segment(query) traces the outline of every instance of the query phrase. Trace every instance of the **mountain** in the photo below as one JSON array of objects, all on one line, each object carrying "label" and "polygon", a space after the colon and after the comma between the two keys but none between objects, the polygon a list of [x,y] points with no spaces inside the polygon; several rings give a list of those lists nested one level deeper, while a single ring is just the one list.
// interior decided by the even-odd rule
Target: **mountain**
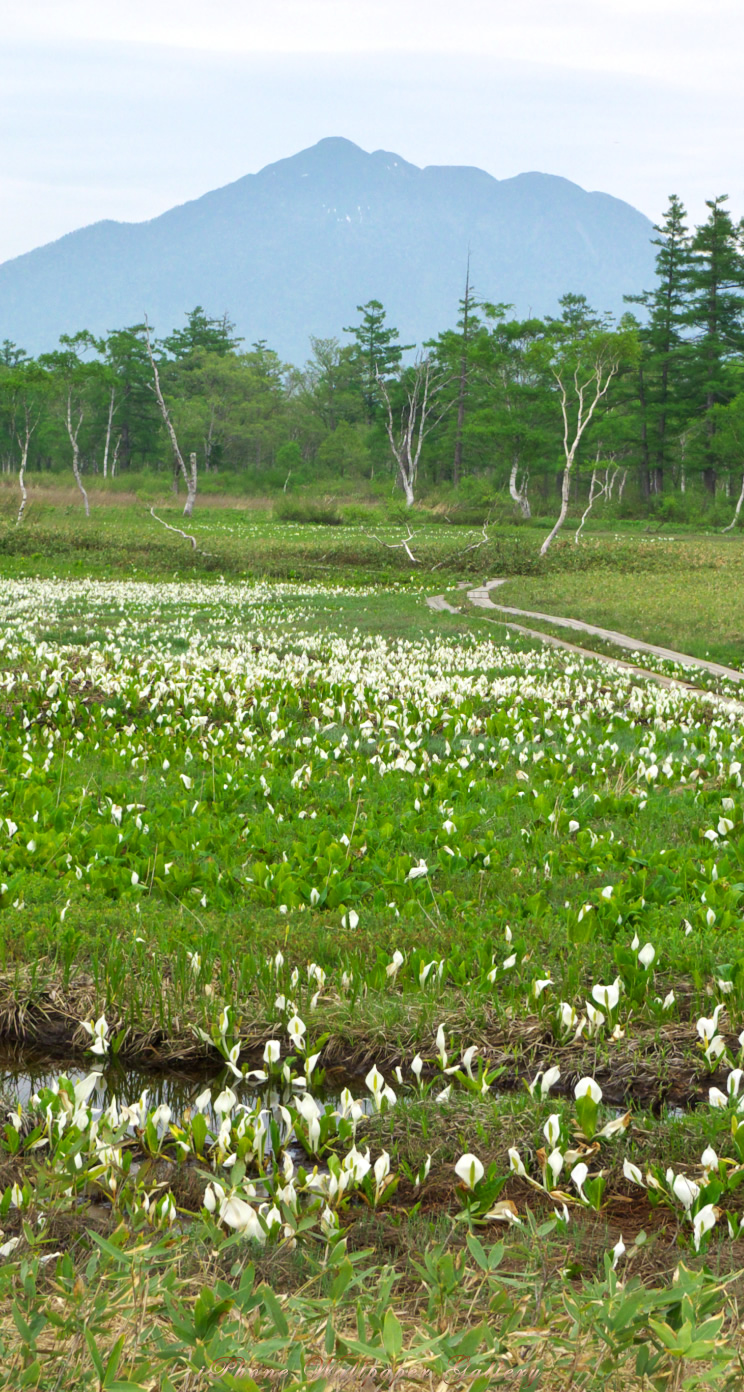
[{"label": "mountain", "polygon": [[653,285],[654,265],[650,220],[626,203],[604,193],[588,192],[560,177],[531,172],[500,181],[474,166],[431,166],[421,169],[386,151],[367,153],[346,139],[332,138],[143,223],[99,222],[0,265],[0,340],[7,337],[34,353],[54,348],[61,333],[87,328],[98,334],[142,320],[145,312],[160,336],[173,329],[198,302],[213,316],[227,311],[248,343],[264,338],[286,359],[302,363],[309,352],[308,336],[340,336],[343,326],[356,321],[356,304],[380,299],[406,342],[418,342],[455,323],[470,248],[472,278],[478,297],[513,304],[519,314],[554,312],[564,292],[584,293],[594,308],[622,313],[624,295]]}]

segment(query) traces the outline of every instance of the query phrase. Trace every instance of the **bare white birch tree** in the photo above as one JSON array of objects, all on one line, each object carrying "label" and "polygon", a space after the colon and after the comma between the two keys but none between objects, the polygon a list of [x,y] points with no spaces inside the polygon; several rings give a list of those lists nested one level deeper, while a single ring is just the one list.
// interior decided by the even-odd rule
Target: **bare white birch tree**
[{"label": "bare white birch tree", "polygon": [[615,455],[610,455],[611,462],[605,469],[603,481],[599,476],[600,449],[598,447],[595,464],[592,470],[588,502],[574,537],[574,543],[578,544],[580,536],[595,502],[604,495],[608,500],[611,498],[614,485],[620,471],[620,466],[614,463]]},{"label": "bare white birch tree", "polygon": [[48,375],[43,364],[19,360],[10,364],[10,370],[3,373],[3,400],[4,434],[8,448],[2,459],[3,473],[15,472],[17,459],[18,479],[20,498],[16,521],[16,527],[23,522],[28,503],[28,493],[26,478],[32,437],[42,417],[48,385]]},{"label": "bare white birch tree", "polygon": [[111,478],[115,477],[119,453],[122,441],[122,433],[120,432],[117,438],[112,458],[111,469]]},{"label": "bare white birch tree", "polygon": [[[725,408],[717,408],[718,420],[718,436],[719,450],[723,450],[725,460],[729,465],[727,494],[731,492],[730,484],[732,465],[734,470],[741,469],[744,458],[744,400],[738,394]],[[722,529],[723,534],[731,531],[736,527],[744,502],[744,476],[742,476],[740,489],[732,518],[729,524]]]},{"label": "bare white birch tree", "polygon": [[83,499],[86,517],[90,516],[90,509],[88,496],[82,481],[79,464],[80,460],[78,439],[80,429],[84,416],[83,407],[80,406],[77,422],[73,427],[72,410],[72,388],[70,387],[67,394],[66,425],[72,449],[72,466],[75,480]]},{"label": "bare white birch tree", "polygon": [[187,470],[179,445],[175,429],[162,393],[158,368],[151,348],[149,325],[145,317],[146,346],[153,376],[153,390],[165,425],[170,438],[176,467],[183,478],[187,489],[187,497],[183,515],[191,518],[197,493],[197,455],[191,452],[189,459],[189,469]]},{"label": "bare white birch tree", "polygon": [[398,421],[395,416],[388,382],[377,372],[377,384],[385,407],[386,417],[385,423],[390,447],[396,463],[398,476],[408,508],[415,502],[415,491],[422,446],[429,433],[442,419],[452,403],[441,404],[441,392],[449,380],[445,374],[437,372],[429,356],[419,356],[413,366],[403,370],[400,379],[403,401]]},{"label": "bare white birch tree", "polygon": [[740,492],[737,501],[733,517],[730,523],[722,529],[723,534],[733,530],[738,520],[744,500],[744,474],[742,479]]},{"label": "bare white birch tree", "polygon": [[23,520],[27,504],[27,491],[25,483],[25,473],[27,465],[31,437],[38,421],[38,417],[32,424],[28,403],[24,408],[24,427],[22,431],[14,429],[20,452],[19,477],[19,484],[21,499],[15,525],[20,525]]},{"label": "bare white birch tree", "polygon": [[[528,496],[529,470],[525,468],[520,473],[521,459],[518,428],[515,424],[515,434],[509,483],[509,495],[517,505],[526,521],[531,520],[531,508]],[[503,395],[504,404],[510,418],[517,422],[518,412],[515,405],[515,397],[525,385],[526,373],[517,351],[516,362],[512,361],[508,366],[504,364],[499,373]]]},{"label": "bare white birch tree", "polygon": [[615,484],[619,478],[618,489],[618,501],[621,501],[628,470],[626,466],[615,465],[613,462],[605,471],[605,491],[608,502],[612,500]]},{"label": "bare white birch tree", "polygon": [[529,478],[529,473],[526,469],[522,471],[521,478],[519,473],[520,465],[519,455],[515,453],[512,463],[509,482],[509,490],[511,498],[518,506],[525,520],[531,520],[531,509],[527,493]]},{"label": "bare white birch tree", "polygon": [[620,335],[606,333],[579,344],[577,352],[569,353],[551,363],[551,372],[557,384],[563,423],[564,464],[561,491],[561,506],[557,520],[540,548],[540,555],[544,556],[563,525],[568,511],[572,471],[580,441],[620,367],[622,339]]},{"label": "bare white birch tree", "polygon": [[210,413],[208,431],[204,441],[204,449],[205,471],[210,472],[213,447],[213,440],[216,412],[215,402],[210,402]]},{"label": "bare white birch tree", "polygon": [[459,561],[461,557],[488,544],[491,539],[488,529],[491,523],[490,516],[482,523],[480,539],[464,548],[453,555],[446,556],[430,568],[431,574],[445,565],[452,564],[453,561]]},{"label": "bare white birch tree", "polygon": [[110,391],[107,423],[102,464],[102,470],[104,479],[108,476],[108,463],[112,431],[113,419],[115,407],[116,387],[112,386]]}]

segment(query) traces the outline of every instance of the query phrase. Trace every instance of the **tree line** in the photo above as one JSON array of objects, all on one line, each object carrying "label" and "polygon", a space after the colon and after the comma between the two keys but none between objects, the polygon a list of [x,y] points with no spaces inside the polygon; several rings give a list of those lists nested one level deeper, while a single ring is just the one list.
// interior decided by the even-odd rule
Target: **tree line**
[{"label": "tree line", "polygon": [[706,220],[690,231],[682,202],[674,195],[656,233],[656,278],[652,289],[632,298],[620,319],[595,311],[580,294],[567,294],[555,316],[516,318],[511,306],[480,300],[467,273],[457,323],[420,347],[403,343],[377,299],[358,306],[358,320],[342,329],[347,340],[310,338],[310,357],[302,367],[284,363],[264,340],[246,347],[228,316],[213,318],[197,305],[182,327],[159,339],[145,321],[99,338],[84,330],[62,337],[56,351],[32,358],[7,339],[0,350],[0,470],[19,475],[22,520],[28,471],[72,470],[87,508],[85,476],[175,469],[196,494],[197,471],[239,474],[247,489],[285,491],[342,478],[373,480],[393,476],[408,504],[433,487],[467,502],[507,497],[519,516],[558,509],[559,526],[574,503],[590,508],[603,498],[632,511],[654,510],[664,517],[723,498],[738,519],[744,493],[744,223],[735,223],[722,196],[708,202]]}]

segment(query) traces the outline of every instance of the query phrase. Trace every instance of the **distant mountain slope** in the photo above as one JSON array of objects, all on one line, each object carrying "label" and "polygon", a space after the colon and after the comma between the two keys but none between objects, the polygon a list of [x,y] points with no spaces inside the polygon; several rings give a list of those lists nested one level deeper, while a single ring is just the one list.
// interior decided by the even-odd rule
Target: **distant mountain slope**
[{"label": "distant mountain slope", "polygon": [[0,265],[0,340],[8,337],[34,353],[54,347],[60,334],[86,327],[99,334],[140,320],[146,311],[158,334],[170,331],[197,302],[215,316],[227,310],[248,342],[264,338],[285,358],[301,363],[309,353],[308,336],[340,335],[342,326],[355,321],[357,303],[380,298],[406,341],[418,342],[455,323],[469,247],[473,282],[480,297],[514,304],[519,314],[554,312],[559,296],[568,291],[583,293],[596,308],[623,312],[622,294],[636,292],[654,283],[650,220],[629,205],[604,193],[588,193],[564,178],[530,172],[500,182],[478,168],[437,166],[421,169],[384,150],[369,154],[345,139],[332,138],[142,224],[102,221]]}]

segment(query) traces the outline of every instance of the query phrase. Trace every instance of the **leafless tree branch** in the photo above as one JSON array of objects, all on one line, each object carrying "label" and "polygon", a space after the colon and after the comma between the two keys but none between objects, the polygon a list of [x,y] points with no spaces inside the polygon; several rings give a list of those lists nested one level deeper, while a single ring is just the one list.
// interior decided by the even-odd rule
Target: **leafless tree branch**
[{"label": "leafless tree branch", "polygon": [[90,516],[90,509],[88,496],[82,481],[79,465],[79,452],[78,437],[84,414],[82,406],[80,408],[76,425],[73,428],[72,415],[72,388],[69,387],[67,397],[66,425],[72,449],[72,465],[74,477],[84,502],[86,517]]},{"label": "leafless tree branch", "polygon": [[414,535],[409,525],[407,537],[400,542],[392,543],[386,542],[374,534],[366,533],[369,538],[390,549],[404,549],[412,563],[418,564],[417,558],[411,552],[409,543],[414,540],[416,533]]},{"label": "leafless tree branch", "polygon": [[563,422],[563,440],[565,460],[562,483],[560,512],[555,524],[541,546],[540,555],[544,556],[563,525],[568,510],[571,472],[582,435],[589,424],[599,403],[606,394],[613,379],[619,369],[619,360],[614,358],[607,360],[602,356],[598,356],[591,371],[583,381],[579,376],[579,364],[575,367],[572,376],[576,410],[576,424],[571,428],[568,391],[565,379],[559,368],[553,367],[553,373],[559,389]]},{"label": "leafless tree branch", "polygon": [[450,379],[434,373],[430,357],[419,357],[411,369],[404,373],[401,382],[404,398],[399,425],[395,422],[388,384],[378,371],[376,375],[377,384],[385,406],[385,423],[390,447],[397,465],[398,475],[405,497],[407,506],[411,507],[415,499],[415,489],[422,446],[428,434],[443,418],[452,403],[446,402],[440,409],[434,410],[434,403]]},{"label": "leafless tree branch", "polygon": [[19,485],[21,496],[21,500],[15,525],[20,525],[23,520],[27,504],[27,491],[25,483],[25,473],[27,465],[31,437],[38,423],[38,417],[31,423],[29,408],[27,404],[24,409],[24,428],[22,433],[14,429],[20,452],[19,479]]},{"label": "leafless tree branch", "polygon": [[190,542],[193,549],[198,550],[196,539],[193,535],[187,533],[179,528],[167,523],[155,513],[154,508],[151,506],[149,510],[152,518],[166,529],[179,535],[183,538]]},{"label": "leafless tree branch", "polygon": [[449,563],[454,559],[458,559],[472,551],[478,549],[490,541],[488,530],[491,521],[490,516],[482,525],[482,534],[481,539],[453,555],[448,556],[430,568],[432,573],[444,565]]},{"label": "leafless tree branch", "polygon": [[162,417],[170,438],[176,465],[184,480],[187,490],[187,497],[183,515],[190,518],[192,514],[197,492],[197,458],[195,453],[190,454],[190,468],[187,470],[179,445],[175,429],[162,393],[158,368],[152,351],[148,319],[145,316],[145,326],[146,346],[153,376],[153,389]]}]

